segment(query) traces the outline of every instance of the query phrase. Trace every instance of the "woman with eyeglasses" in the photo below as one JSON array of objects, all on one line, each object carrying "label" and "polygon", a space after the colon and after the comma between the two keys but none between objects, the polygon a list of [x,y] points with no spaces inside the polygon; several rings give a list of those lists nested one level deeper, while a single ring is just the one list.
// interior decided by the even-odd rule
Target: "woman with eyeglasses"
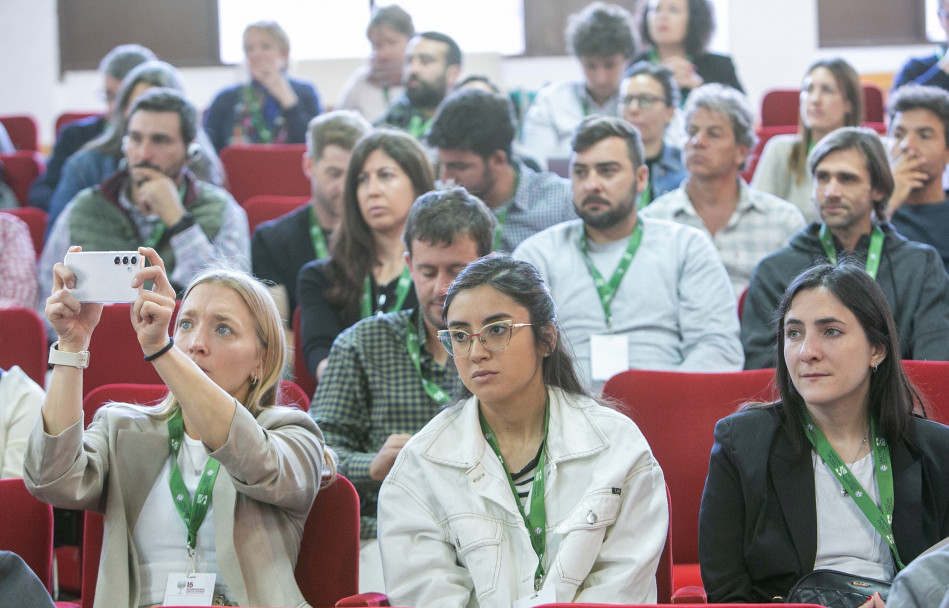
[{"label": "woman with eyeglasses", "polygon": [[383,485],[379,500],[379,536],[387,594],[394,605],[509,607],[528,597],[533,605],[550,602],[655,603],[656,597],[655,571],[666,536],[668,517],[663,475],[638,427],[628,418],[593,398],[580,383],[570,353],[563,340],[550,294],[532,265],[503,256],[488,256],[469,265],[456,279],[446,295],[443,314],[448,329],[438,332],[442,344],[453,357],[465,389],[461,399],[438,415],[406,444]]}]

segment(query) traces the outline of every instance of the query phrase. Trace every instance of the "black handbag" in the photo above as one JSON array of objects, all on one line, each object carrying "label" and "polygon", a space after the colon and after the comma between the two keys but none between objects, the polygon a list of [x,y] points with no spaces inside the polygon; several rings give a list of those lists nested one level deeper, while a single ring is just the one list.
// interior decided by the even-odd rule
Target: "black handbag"
[{"label": "black handbag", "polygon": [[857,608],[867,601],[874,593],[879,593],[885,602],[891,585],[887,582],[858,576],[833,570],[821,569],[807,574],[797,581],[788,595],[786,603],[797,603],[816,604],[831,608]]}]

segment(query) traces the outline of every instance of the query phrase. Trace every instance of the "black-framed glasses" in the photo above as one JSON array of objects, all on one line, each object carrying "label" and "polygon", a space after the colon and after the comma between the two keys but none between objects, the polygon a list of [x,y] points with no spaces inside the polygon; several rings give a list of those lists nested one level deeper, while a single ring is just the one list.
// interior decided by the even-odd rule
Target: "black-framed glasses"
[{"label": "black-framed glasses", "polygon": [[636,105],[643,110],[649,110],[658,104],[667,105],[667,100],[663,97],[646,94],[640,95],[628,95],[623,98],[623,102],[624,106]]},{"label": "black-framed glasses", "polygon": [[533,325],[529,323],[515,323],[511,320],[502,320],[485,325],[478,333],[471,333],[458,329],[449,329],[437,331],[439,341],[451,357],[466,357],[470,352],[473,339],[478,338],[486,350],[493,352],[503,351],[509,346],[514,329]]}]

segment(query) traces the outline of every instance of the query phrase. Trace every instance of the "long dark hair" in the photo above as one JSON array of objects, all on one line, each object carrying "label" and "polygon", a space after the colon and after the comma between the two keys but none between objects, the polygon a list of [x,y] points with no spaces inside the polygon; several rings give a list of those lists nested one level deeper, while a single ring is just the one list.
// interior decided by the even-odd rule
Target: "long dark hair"
[{"label": "long dark hair", "polygon": [[[688,22],[686,34],[683,43],[686,53],[693,56],[704,53],[715,29],[715,17],[709,0],[688,0]],[[639,19],[641,40],[645,45],[656,46],[648,31],[648,16],[650,9],[648,1],[643,1]]]},{"label": "long dark hair", "polygon": [[365,277],[378,264],[376,243],[372,232],[361,213],[357,196],[358,180],[367,159],[372,152],[381,150],[395,161],[409,178],[413,186],[415,198],[434,189],[434,174],[432,166],[424,150],[416,140],[404,132],[391,129],[376,129],[359,140],[354,147],[347,171],[343,195],[344,199],[343,218],[335,233],[331,243],[331,258],[325,267],[330,286],[326,293],[327,300],[347,314],[357,311]]},{"label": "long dark hair", "polygon": [[[566,346],[562,331],[558,322],[552,298],[539,273],[531,264],[504,255],[492,254],[469,264],[456,278],[447,292],[443,309],[443,320],[447,321],[447,313],[455,297],[461,292],[484,286],[488,286],[510,298],[528,311],[536,347],[542,347],[550,353],[542,362],[542,374],[545,387],[557,387],[565,392],[592,398],[576,373],[573,357]],[[459,399],[465,399],[472,395],[467,387],[463,387]],[[558,339],[554,342],[547,327],[552,324]]]},{"label": "long dark hair", "polygon": [[844,259],[836,265],[828,264],[817,265],[802,272],[790,283],[781,299],[776,313],[777,339],[777,360],[775,380],[781,399],[773,404],[751,404],[744,407],[775,407],[790,423],[787,427],[797,446],[806,444],[802,429],[805,402],[791,380],[784,353],[784,319],[795,297],[801,292],[825,288],[856,317],[870,343],[885,348],[886,356],[871,375],[868,396],[868,413],[877,423],[878,431],[891,445],[908,438],[908,423],[914,413],[926,418],[925,402],[905,374],[900,358],[900,348],[896,326],[887,300],[881,288],[861,267],[849,259]]}]

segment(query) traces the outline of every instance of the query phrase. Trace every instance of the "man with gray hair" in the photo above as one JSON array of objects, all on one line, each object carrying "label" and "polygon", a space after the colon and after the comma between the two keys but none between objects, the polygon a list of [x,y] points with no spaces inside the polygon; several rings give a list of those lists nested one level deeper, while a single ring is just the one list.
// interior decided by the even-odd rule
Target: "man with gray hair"
[{"label": "man with gray hair", "polygon": [[907,240],[886,222],[887,204],[894,189],[894,182],[883,145],[875,131],[861,127],[845,127],[832,132],[823,138],[809,154],[808,167],[813,178],[815,199],[822,220],[813,222],[794,235],[787,246],[764,258],[754,270],[741,317],[741,332],[747,369],[775,367],[777,337],[771,319],[789,282],[802,271],[817,263],[836,262],[845,255],[863,265],[867,273],[879,283],[891,307],[900,340],[901,352],[887,355],[905,359],[949,360],[949,280],[938,253],[931,246]]},{"label": "man with gray hair", "polygon": [[703,230],[711,237],[728,272],[734,290],[737,296],[747,287],[753,268],[763,257],[785,245],[793,234],[806,224],[803,216],[794,205],[767,193],[751,189],[739,175],[755,142],[753,109],[747,97],[733,88],[714,83],[701,86],[690,94],[685,107],[686,138],[683,149],[687,176],[679,188],[662,196],[640,212],[643,216],[675,221]]},{"label": "man with gray hair", "polygon": [[102,134],[114,112],[116,99],[123,79],[132,69],[142,63],[157,59],[153,52],[147,48],[137,44],[124,44],[114,48],[101,60],[98,70],[103,76],[103,88],[100,93],[107,106],[106,112],[102,115],[80,119],[66,124],[57,136],[53,151],[47,162],[45,174],[32,184],[29,195],[29,205],[47,210],[50,199],[59,181],[63,165],[69,157],[87,143]]},{"label": "man with gray hair", "polygon": [[310,261],[327,257],[329,238],[341,219],[344,183],[352,150],[358,140],[371,131],[371,126],[358,112],[341,110],[317,116],[310,121],[306,135],[306,151],[302,158],[303,170],[310,180],[312,196],[309,203],[276,219],[260,224],[255,231],[251,246],[253,271],[256,277],[274,282],[272,291],[283,319],[288,322],[296,306],[296,292],[297,276],[301,268]]}]

